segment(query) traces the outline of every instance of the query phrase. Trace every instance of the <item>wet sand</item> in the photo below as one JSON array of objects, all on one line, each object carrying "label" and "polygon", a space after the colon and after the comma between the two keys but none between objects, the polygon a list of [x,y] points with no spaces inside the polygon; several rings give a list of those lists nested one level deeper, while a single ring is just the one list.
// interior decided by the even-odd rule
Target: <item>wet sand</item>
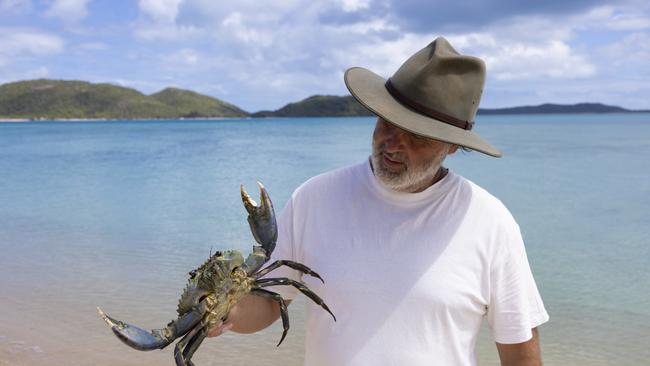
[{"label": "wet sand", "polygon": [[[3,310],[0,316],[0,365],[133,365],[173,365],[173,344],[163,350],[144,352],[134,350],[121,343],[97,314],[95,308],[61,309],[53,304],[49,313],[31,313],[15,307],[3,300],[0,305]],[[275,347],[282,331],[280,325],[276,324],[258,334],[246,335],[230,333],[218,338],[206,340],[193,358],[197,365],[248,365],[258,363],[274,366],[302,366],[303,354],[301,337],[303,333],[300,319],[302,311],[296,307],[292,313],[294,324],[290,333],[280,347]],[[169,319],[156,319],[152,316],[147,317],[140,311],[135,311],[130,314],[142,313],[133,322],[145,327],[156,328],[164,327]]]}]

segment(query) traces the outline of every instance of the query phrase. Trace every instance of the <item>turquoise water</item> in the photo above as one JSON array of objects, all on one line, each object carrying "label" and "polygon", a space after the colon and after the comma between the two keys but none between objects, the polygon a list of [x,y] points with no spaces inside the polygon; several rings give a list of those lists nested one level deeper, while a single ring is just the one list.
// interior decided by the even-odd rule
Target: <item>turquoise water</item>
[{"label": "turquoise water", "polygon": [[[252,244],[238,190],[243,182],[255,196],[257,179],[266,184],[279,212],[297,184],[316,174],[367,158],[374,121],[369,118],[323,118],[201,121],[149,121],[0,123],[0,365],[7,364],[132,364],[172,364],[171,350],[142,353],[121,346],[94,312],[98,305],[116,317],[156,329],[173,319],[178,293],[184,286],[186,272],[201,263],[212,250],[233,248],[248,252]],[[504,151],[504,159],[493,159],[477,153],[458,153],[447,161],[447,166],[483,186],[507,204],[521,226],[532,268],[552,320],[541,328],[543,354],[546,365],[640,365],[650,360],[650,214],[650,114],[610,114],[606,115],[489,116],[479,118],[477,131]],[[269,365],[301,365],[304,312],[300,302],[291,306],[292,331],[282,347],[274,348],[281,332],[277,325],[256,335],[228,335],[205,343],[195,357],[197,364],[247,365],[260,360]],[[481,365],[492,365],[497,358],[491,341],[484,335],[477,350]]]}]

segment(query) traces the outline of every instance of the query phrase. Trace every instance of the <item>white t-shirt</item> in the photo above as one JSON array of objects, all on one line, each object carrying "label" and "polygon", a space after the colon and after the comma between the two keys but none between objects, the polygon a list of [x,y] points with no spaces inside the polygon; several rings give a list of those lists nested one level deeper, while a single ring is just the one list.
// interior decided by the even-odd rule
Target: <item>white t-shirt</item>
[{"label": "white t-shirt", "polygon": [[[483,318],[487,317],[494,339],[501,343],[520,343],[531,339],[531,329],[547,321],[548,317],[530,270],[518,225],[500,201],[473,183],[450,171],[444,178],[423,192],[412,194],[395,192],[382,185],[373,174],[369,162],[313,177],[296,190],[278,220],[279,236],[273,259],[289,259],[303,263],[319,273],[326,283],[284,267],[270,273],[268,277],[288,277],[303,281],[325,301],[337,318],[337,323],[321,308],[308,299],[305,366],[454,365],[475,365],[475,344]],[[290,300],[298,293],[293,287],[278,286],[271,288]]]}]

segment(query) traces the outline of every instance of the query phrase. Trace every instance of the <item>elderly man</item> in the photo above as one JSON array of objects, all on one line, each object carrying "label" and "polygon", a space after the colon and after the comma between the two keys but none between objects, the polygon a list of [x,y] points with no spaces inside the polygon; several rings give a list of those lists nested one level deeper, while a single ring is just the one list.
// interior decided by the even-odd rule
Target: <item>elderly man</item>
[{"label": "elderly man", "polygon": [[[325,284],[289,269],[281,275],[304,281],[322,297],[338,318],[336,323],[316,305],[309,303],[307,312],[305,365],[339,366],[344,365],[476,365],[474,347],[483,319],[487,318],[503,365],[537,365],[541,363],[536,327],[549,320],[530,270],[518,225],[501,202],[473,183],[443,167],[444,159],[461,147],[498,157],[502,154],[471,130],[485,81],[485,65],[480,59],[459,54],[444,38],[439,38],[408,59],[390,79],[386,80],[363,68],[350,68],[345,75],[345,82],[353,97],[378,116],[372,140],[372,154],[366,162],[313,177],[295,191],[279,219],[278,245],[274,253],[275,259],[289,259],[304,263],[319,272],[325,280]],[[276,302],[260,297],[248,296],[232,310],[226,323],[212,329],[209,335],[216,336],[229,329],[246,333],[264,328],[279,318],[280,310]],[[282,296],[289,301],[297,295],[294,288],[282,288]]]}]

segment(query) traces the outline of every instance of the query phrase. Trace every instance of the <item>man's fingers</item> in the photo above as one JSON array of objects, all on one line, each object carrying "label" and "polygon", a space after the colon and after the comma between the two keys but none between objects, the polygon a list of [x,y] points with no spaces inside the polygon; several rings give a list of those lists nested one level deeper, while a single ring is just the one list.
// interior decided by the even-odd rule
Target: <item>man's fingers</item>
[{"label": "man's fingers", "polygon": [[207,336],[210,337],[215,337],[220,335],[228,331],[232,328],[233,324],[229,322],[225,322],[225,323],[222,321],[213,327],[209,330]]}]

